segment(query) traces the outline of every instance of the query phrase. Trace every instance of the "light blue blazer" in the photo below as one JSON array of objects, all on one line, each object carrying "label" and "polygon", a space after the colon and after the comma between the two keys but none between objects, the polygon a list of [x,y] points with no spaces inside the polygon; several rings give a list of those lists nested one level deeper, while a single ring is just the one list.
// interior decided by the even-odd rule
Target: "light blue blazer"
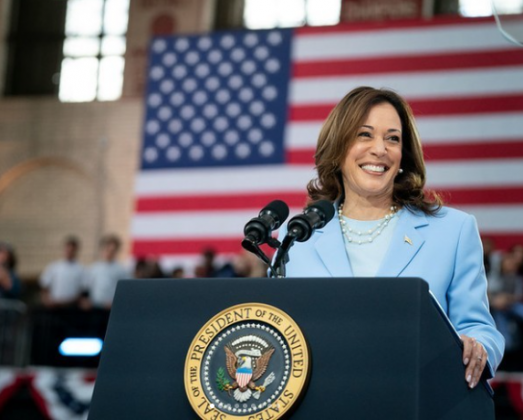
[{"label": "light blue blazer", "polygon": [[[486,348],[492,376],[500,363],[504,349],[504,340],[501,334],[496,330],[494,320],[490,314],[486,292],[487,282],[484,268],[482,247],[476,222],[474,217],[456,209],[443,207],[436,216],[427,216],[421,211],[403,210],[395,228],[390,246],[377,272],[377,277],[419,277],[427,281],[431,290],[459,334],[463,334],[476,338]],[[286,266],[287,277],[353,277],[336,211],[334,218],[323,229],[318,229],[308,241],[294,244],[289,253],[290,260]],[[280,233],[280,240],[286,233],[285,226]]]}]

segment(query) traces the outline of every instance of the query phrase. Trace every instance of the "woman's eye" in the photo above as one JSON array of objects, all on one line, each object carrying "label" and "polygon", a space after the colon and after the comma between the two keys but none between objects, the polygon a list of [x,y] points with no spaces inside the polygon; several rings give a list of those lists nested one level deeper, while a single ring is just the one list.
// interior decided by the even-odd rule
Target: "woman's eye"
[{"label": "woman's eye", "polygon": [[399,143],[401,141],[400,137],[396,136],[393,136],[388,138],[390,139],[388,140]]},{"label": "woman's eye", "polygon": [[368,132],[360,132],[358,135],[358,137],[371,137],[371,134]]}]

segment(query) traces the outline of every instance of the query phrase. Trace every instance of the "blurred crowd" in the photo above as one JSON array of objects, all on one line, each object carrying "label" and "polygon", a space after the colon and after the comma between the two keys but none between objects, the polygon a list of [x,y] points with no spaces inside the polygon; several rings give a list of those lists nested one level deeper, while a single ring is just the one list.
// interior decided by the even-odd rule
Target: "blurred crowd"
[{"label": "blurred crowd", "polygon": [[[156,258],[138,258],[132,267],[128,267],[117,261],[122,243],[117,235],[106,235],[100,240],[98,258],[95,262],[88,266],[81,264],[78,259],[81,247],[78,238],[69,235],[62,243],[62,258],[52,262],[42,270],[38,280],[39,290],[39,301],[43,307],[51,309],[76,307],[83,310],[96,309],[110,309],[119,279],[136,278],[148,279],[155,278],[179,278],[190,277],[205,278],[266,277],[267,266],[254,255],[245,251],[228,260],[219,259],[213,248],[203,249],[194,271],[187,273],[185,267],[176,266],[166,271]],[[484,263],[488,281],[488,290],[491,312],[498,328],[505,338],[507,351],[523,350],[523,244],[514,245],[510,249],[503,251],[498,250],[490,239],[483,237]],[[0,242],[0,299],[20,299],[23,285],[17,273],[17,256],[12,246],[4,242]]]},{"label": "blurred crowd", "polygon": [[267,266],[254,255],[246,251],[244,251],[236,255],[229,261],[225,261],[219,262],[216,251],[211,248],[205,248],[201,253],[199,261],[192,272],[188,273],[185,267],[178,265],[167,271],[162,268],[157,259],[142,257],[137,259],[134,267],[133,278],[183,278],[187,277],[204,278],[221,278],[244,277],[266,277]]},{"label": "blurred crowd", "polygon": [[496,322],[497,328],[503,335],[505,339],[507,352],[523,349],[523,244],[515,245],[503,252],[496,250],[492,241],[483,237],[484,263],[488,281],[488,292],[491,312]]},{"label": "blurred crowd", "polygon": [[21,281],[17,273],[17,257],[15,249],[7,242],[0,242],[0,365],[21,366],[96,367],[100,357],[65,357],[57,350],[66,337],[104,337],[118,281],[124,279],[156,279],[204,277],[208,278],[255,277],[265,277],[267,268],[256,256],[246,252],[240,253],[229,259],[225,259],[210,248],[202,250],[201,255],[190,265],[168,268],[162,267],[157,258],[147,257],[136,259],[133,264],[122,264],[119,259],[122,242],[117,235],[105,235],[100,239],[96,260],[87,266],[80,261],[81,243],[77,237],[69,236],[57,243],[56,253],[60,257],[45,266],[34,280]]},{"label": "blurred crowd", "polygon": [[[205,278],[257,277],[265,277],[267,268],[265,264],[252,254],[245,251],[238,254],[229,260],[219,259],[215,250],[211,248],[203,249],[197,264],[189,273],[184,266],[176,266],[168,270],[162,267],[157,258],[145,257],[137,258],[133,267],[126,266],[118,261],[121,244],[120,238],[115,235],[105,235],[100,241],[97,261],[87,266],[78,261],[81,247],[80,240],[74,236],[68,236],[62,242],[61,257],[44,267],[38,279],[39,293],[39,301],[43,307],[52,309],[76,307],[85,310],[94,309],[111,309],[117,283],[121,279],[147,279],[192,277]],[[0,298],[9,299],[20,299],[22,295],[22,283],[16,272],[17,262],[16,252],[12,246],[5,242],[0,242]]]}]

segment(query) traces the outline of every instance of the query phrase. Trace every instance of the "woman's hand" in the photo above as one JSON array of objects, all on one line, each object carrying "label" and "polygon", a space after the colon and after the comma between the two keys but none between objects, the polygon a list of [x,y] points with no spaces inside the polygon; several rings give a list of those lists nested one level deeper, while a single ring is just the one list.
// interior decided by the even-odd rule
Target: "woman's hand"
[{"label": "woman's hand", "polygon": [[482,344],[478,342],[475,338],[469,337],[465,335],[460,336],[464,345],[463,352],[463,362],[465,366],[467,366],[465,374],[465,380],[467,381],[470,388],[474,388],[479,381],[487,362],[487,353]]}]

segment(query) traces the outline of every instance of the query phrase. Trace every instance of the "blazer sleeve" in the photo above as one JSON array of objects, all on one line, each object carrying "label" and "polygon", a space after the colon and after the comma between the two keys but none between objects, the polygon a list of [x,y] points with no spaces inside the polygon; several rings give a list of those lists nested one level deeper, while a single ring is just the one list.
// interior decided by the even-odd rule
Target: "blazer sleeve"
[{"label": "blazer sleeve", "polygon": [[493,376],[502,358],[504,350],[504,338],[495,327],[495,323],[490,313],[487,295],[487,281],[484,268],[482,247],[480,237],[475,218],[468,214],[461,227],[456,252],[455,264],[453,277],[447,292],[448,311],[449,317],[459,334],[463,334],[477,339],[485,348],[488,354],[488,364],[491,376]]}]

